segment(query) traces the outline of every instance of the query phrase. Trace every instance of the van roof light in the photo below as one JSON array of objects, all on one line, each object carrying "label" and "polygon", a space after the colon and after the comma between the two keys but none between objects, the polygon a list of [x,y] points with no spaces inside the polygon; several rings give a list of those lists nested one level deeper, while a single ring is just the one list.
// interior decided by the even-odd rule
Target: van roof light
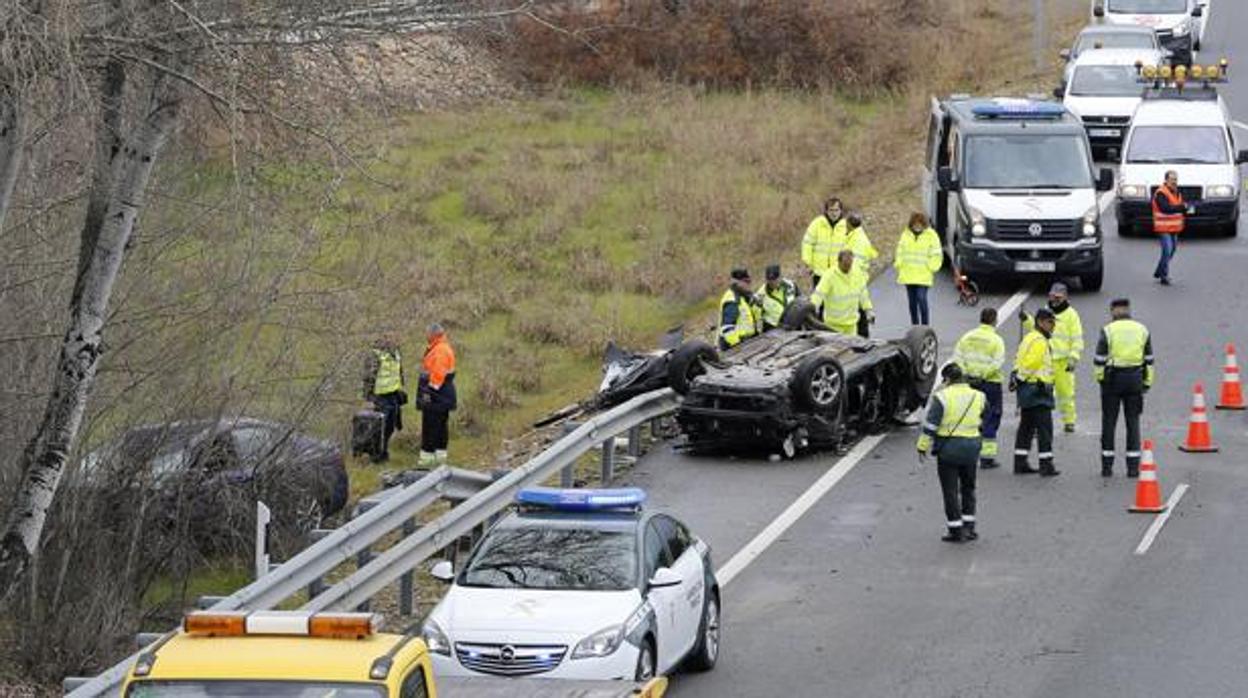
[{"label": "van roof light", "polygon": [[1020,120],[1043,119],[1060,119],[1066,112],[1065,108],[1059,104],[1031,99],[1017,99],[999,98],[973,107],[972,112],[977,118],[988,119],[1016,119]]}]

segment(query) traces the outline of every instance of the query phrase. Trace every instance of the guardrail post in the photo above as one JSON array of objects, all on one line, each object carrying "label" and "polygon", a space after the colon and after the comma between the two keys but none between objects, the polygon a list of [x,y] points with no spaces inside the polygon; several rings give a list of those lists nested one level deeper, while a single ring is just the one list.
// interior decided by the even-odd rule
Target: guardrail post
[{"label": "guardrail post", "polygon": [[614,464],[615,438],[608,438],[602,443],[601,452],[601,481],[604,486],[610,483],[614,477]]},{"label": "guardrail post", "polygon": [[256,501],[256,519],[255,542],[254,578],[259,579],[271,572],[269,548],[269,527],[271,520],[271,511],[262,501]]},{"label": "guardrail post", "polygon": [[[326,587],[322,577],[317,577],[307,586],[307,593],[309,600],[323,592]],[[315,529],[309,533],[310,545],[313,545],[332,533],[333,529]]]},{"label": "guardrail post", "polygon": [[661,439],[662,425],[662,417],[655,417],[649,421],[649,429],[652,439],[657,440]]},{"label": "guardrail post", "polygon": [[635,458],[640,457],[642,448],[641,437],[641,428],[639,424],[628,431],[628,454]]},{"label": "guardrail post", "polygon": [[[371,548],[365,548],[358,553],[356,557],[357,569],[365,567],[372,559],[374,555]],[[359,612],[368,612],[370,609],[370,602],[367,599],[358,605],[356,610]]]},{"label": "guardrail post", "polygon": [[[412,615],[413,610],[412,606],[413,588],[413,571],[409,570],[400,577],[399,600],[399,614],[406,617]],[[416,528],[414,520],[410,519],[405,521],[402,527],[403,536],[406,537],[412,534]]]}]

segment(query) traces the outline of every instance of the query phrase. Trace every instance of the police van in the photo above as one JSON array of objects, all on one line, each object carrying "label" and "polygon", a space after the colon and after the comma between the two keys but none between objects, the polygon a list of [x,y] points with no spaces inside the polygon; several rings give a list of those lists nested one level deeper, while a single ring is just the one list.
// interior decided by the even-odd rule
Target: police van
[{"label": "police van", "polygon": [[1143,90],[1139,80],[1139,72],[1142,65],[1158,65],[1164,62],[1165,56],[1161,51],[1130,49],[1095,49],[1083,53],[1075,60],[1068,85],[1055,91],[1070,112],[1081,119],[1087,130],[1094,157],[1101,159],[1117,159],[1133,115],[1142,98]]},{"label": "police van", "polygon": [[1226,65],[1222,64],[1173,68],[1148,66],[1141,70],[1141,79],[1149,86],[1137,110],[1123,147],[1116,214],[1120,236],[1151,230],[1151,200],[1169,170],[1178,174],[1180,193],[1193,210],[1186,217],[1187,231],[1210,230],[1231,238],[1238,233],[1241,186],[1239,166],[1248,161],[1248,151],[1238,151],[1236,133],[1229,110],[1217,91],[1216,85],[1226,81]]},{"label": "police van", "polygon": [[1110,25],[1143,26],[1153,29],[1164,47],[1172,52],[1174,60],[1179,63],[1190,63],[1193,59],[1193,53],[1201,49],[1200,37],[1203,32],[1203,22],[1209,0],[1093,0],[1092,11],[1094,20]]},{"label": "police van", "polygon": [[1085,290],[1098,291],[1103,281],[1102,237],[1098,192],[1113,190],[1113,171],[1094,172],[1092,155],[1084,125],[1060,104],[1035,98],[980,98],[958,95],[943,101],[932,100],[923,188],[926,211],[939,232],[956,271],[973,278],[1037,275],[1078,277]]}]

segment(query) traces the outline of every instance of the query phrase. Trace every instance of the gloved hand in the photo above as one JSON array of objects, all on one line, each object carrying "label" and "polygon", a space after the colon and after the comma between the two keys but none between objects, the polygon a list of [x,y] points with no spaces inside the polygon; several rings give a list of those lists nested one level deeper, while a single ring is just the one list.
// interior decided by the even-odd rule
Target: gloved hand
[{"label": "gloved hand", "polygon": [[920,450],[917,451],[918,461],[920,465],[926,465],[928,458],[928,452]]},{"label": "gloved hand", "polygon": [[869,310],[865,312],[865,316],[868,324],[874,325],[876,321],[876,316],[873,311]]},{"label": "gloved hand", "polygon": [[1020,307],[1018,314],[1018,318],[1020,322],[1026,322],[1030,315],[1026,312],[1025,308]]},{"label": "gloved hand", "polygon": [[1078,360],[1074,359],[1068,359],[1066,366],[1067,373],[1074,373],[1076,370],[1078,364]]}]

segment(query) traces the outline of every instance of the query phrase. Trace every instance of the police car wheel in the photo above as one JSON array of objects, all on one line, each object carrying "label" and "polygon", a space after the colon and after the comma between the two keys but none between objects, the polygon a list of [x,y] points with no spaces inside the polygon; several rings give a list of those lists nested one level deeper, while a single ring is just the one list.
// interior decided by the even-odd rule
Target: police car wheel
[{"label": "police car wheel", "polygon": [[691,653],[689,661],[689,668],[695,671],[707,671],[713,669],[717,661],[720,648],[720,608],[718,595],[713,592],[708,597],[704,607],[698,642]]},{"label": "police car wheel", "polygon": [[640,682],[649,680],[655,677],[656,673],[656,662],[653,638],[647,637],[643,642],[639,652],[637,666],[635,672],[635,680]]}]

